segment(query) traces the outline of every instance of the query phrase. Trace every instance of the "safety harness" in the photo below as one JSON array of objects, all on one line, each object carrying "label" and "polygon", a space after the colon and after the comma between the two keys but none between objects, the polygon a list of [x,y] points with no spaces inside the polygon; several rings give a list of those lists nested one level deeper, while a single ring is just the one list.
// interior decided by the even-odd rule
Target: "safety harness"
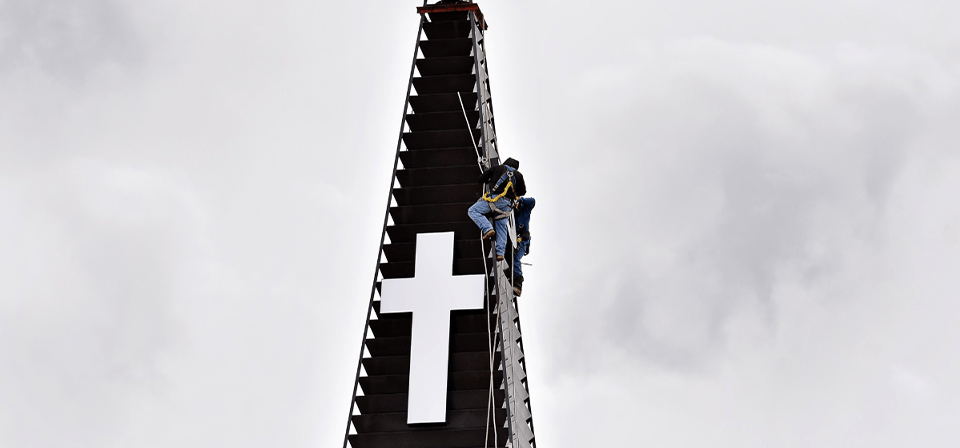
[{"label": "safety harness", "polygon": [[[514,168],[504,164],[506,171],[498,180],[492,189],[483,195],[483,199],[488,202],[492,214],[495,221],[509,217],[512,210],[512,206],[506,211],[498,209],[495,205],[495,202],[503,198],[513,187],[513,174]],[[493,197],[490,196],[490,192],[496,192],[506,179],[506,184],[504,187],[503,192]]]}]

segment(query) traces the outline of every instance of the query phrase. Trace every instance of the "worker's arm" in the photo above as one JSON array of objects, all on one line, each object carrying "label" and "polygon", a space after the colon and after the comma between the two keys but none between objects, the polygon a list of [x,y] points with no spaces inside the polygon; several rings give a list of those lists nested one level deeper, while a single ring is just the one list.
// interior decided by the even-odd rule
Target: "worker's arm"
[{"label": "worker's arm", "polygon": [[535,206],[536,202],[534,198],[530,197],[524,197],[519,200],[521,204],[521,208],[526,211],[528,211],[532,210]]},{"label": "worker's arm", "polygon": [[516,182],[514,186],[515,192],[518,197],[526,195],[526,188],[524,180],[522,174],[518,173],[516,177]]},{"label": "worker's arm", "polygon": [[493,169],[495,168],[489,168],[484,171],[481,175],[478,181],[478,183],[483,184],[487,183],[491,180],[493,173]]}]

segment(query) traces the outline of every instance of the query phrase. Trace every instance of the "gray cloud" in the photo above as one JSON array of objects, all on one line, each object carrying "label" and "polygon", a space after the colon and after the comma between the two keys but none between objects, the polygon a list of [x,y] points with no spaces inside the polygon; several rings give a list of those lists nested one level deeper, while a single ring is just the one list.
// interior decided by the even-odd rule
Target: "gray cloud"
[{"label": "gray cloud", "polygon": [[[647,445],[672,447],[945,446],[957,439],[960,367],[955,352],[960,236],[957,204],[960,73],[954,6],[932,0],[908,5],[810,2],[791,5],[684,1],[656,6],[628,2],[585,21],[583,5],[481,4],[491,23],[488,40],[500,144],[506,154],[520,158],[536,206],[533,247],[521,307],[538,441],[543,446]],[[40,3],[0,2],[0,357],[0,446],[336,446],[342,439],[417,18],[412,5],[293,2]]]},{"label": "gray cloud", "polygon": [[[5,367],[0,384],[5,403],[2,434],[29,432],[34,446],[59,446],[77,439],[103,444],[111,428],[123,423],[127,397],[141,387],[152,388],[160,376],[157,356],[179,343],[171,298],[176,296],[186,270],[204,244],[199,236],[201,215],[194,198],[162,177],[145,171],[112,169],[89,163],[73,163],[3,181],[5,216],[16,217],[4,225],[0,303],[5,311],[0,316],[0,340],[5,341],[0,356]],[[49,421],[60,422],[56,431],[45,431]]]},{"label": "gray cloud", "polygon": [[[771,334],[777,330],[775,290],[784,282],[815,290],[858,268],[856,254],[883,241],[879,231],[892,188],[923,135],[942,131],[925,125],[927,109],[949,105],[924,79],[942,79],[945,67],[912,70],[888,55],[848,47],[827,59],[776,48],[726,43],[711,39],[699,39],[662,46],[643,46],[635,53],[644,66],[603,67],[587,73],[586,87],[601,98],[580,97],[577,109],[588,110],[596,131],[588,165],[579,168],[580,189],[572,192],[575,201],[589,205],[599,227],[577,227],[576,234],[603,233],[599,241],[574,248],[582,259],[607,260],[605,271],[593,274],[592,287],[584,296],[605,295],[592,301],[604,311],[604,317],[566,339],[569,360],[582,357],[583,348],[600,342],[582,335],[605,334],[604,340],[649,362],[682,369],[699,369],[721,355],[729,319],[740,312],[758,313]],[[612,79],[629,90],[608,90],[602,81]],[[863,60],[851,64],[843,53],[856,52]]]},{"label": "gray cloud", "polygon": [[104,64],[129,64],[143,58],[143,48],[123,5],[111,0],[55,1],[8,0],[0,3],[0,59],[0,69],[10,70],[36,66],[58,78],[73,81],[81,81],[90,70]]}]

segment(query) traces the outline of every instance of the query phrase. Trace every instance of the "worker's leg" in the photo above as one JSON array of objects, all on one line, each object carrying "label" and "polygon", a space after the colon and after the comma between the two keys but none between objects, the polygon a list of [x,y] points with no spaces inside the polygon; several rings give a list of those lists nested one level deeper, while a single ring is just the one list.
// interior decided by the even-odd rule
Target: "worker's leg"
[{"label": "worker's leg", "polygon": [[496,254],[501,257],[504,255],[508,241],[509,234],[507,222],[508,222],[508,218],[504,218],[495,221],[496,239]]},{"label": "worker's leg", "polygon": [[529,241],[524,241],[519,243],[518,244],[515,253],[513,264],[514,270],[513,274],[516,276],[522,276],[522,266],[521,259],[526,253],[526,248]]},{"label": "worker's leg", "polygon": [[[509,260],[513,260],[515,251],[511,244],[506,244],[506,248],[504,257]],[[512,275],[513,264],[512,261],[509,263],[504,263],[503,269],[504,275],[509,279]]]},{"label": "worker's leg", "polygon": [[[508,238],[509,234],[508,227],[508,218],[495,220],[496,238],[496,251],[497,255],[502,257],[505,252],[506,244],[508,244]],[[493,204],[500,210],[509,211],[511,202],[509,199],[503,198]]]},{"label": "worker's leg", "polygon": [[484,215],[490,212],[489,206],[487,201],[480,199],[468,209],[468,215],[476,224],[484,234],[493,228],[488,219]]}]

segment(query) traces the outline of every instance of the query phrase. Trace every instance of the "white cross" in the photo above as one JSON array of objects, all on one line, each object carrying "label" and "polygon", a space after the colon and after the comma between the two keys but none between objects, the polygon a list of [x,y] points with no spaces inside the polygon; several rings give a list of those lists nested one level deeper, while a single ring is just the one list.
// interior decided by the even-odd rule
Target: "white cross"
[{"label": "white cross", "polygon": [[446,406],[451,310],[463,310],[482,309],[484,297],[483,275],[452,276],[452,265],[454,232],[417,234],[415,277],[399,279],[383,279],[381,289],[381,313],[413,312],[408,404],[408,424],[421,423],[444,423],[446,419]]}]

